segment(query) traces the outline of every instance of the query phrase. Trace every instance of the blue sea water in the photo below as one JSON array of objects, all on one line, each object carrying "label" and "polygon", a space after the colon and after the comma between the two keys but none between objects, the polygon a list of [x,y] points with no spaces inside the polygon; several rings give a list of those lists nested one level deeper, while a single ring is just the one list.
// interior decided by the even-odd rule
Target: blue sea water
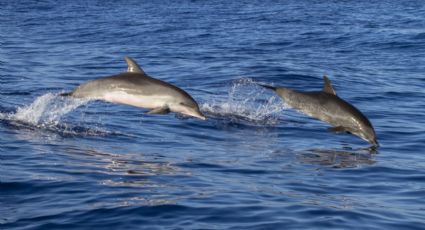
[{"label": "blue sea water", "polygon": [[[248,1],[10,1],[0,1],[0,229],[425,229],[425,83],[425,3],[421,1]],[[147,110],[123,105],[62,98],[57,94],[69,91],[84,81],[125,71],[124,55],[133,57],[149,75],[176,85],[190,93],[199,103],[208,120],[189,119],[173,114],[152,116],[144,114]],[[293,111],[271,92],[256,86],[256,81],[308,91],[322,89],[324,73],[329,76],[339,96],[358,107],[374,125],[381,147],[375,151],[367,148],[369,144],[354,136],[327,132],[328,125]]]}]

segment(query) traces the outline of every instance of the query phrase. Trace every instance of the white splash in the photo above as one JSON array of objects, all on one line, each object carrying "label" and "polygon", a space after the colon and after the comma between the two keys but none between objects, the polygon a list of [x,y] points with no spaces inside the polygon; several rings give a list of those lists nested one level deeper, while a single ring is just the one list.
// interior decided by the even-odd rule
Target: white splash
[{"label": "white splash", "polygon": [[29,124],[37,126],[38,125],[56,125],[60,123],[60,119],[66,114],[70,112],[80,106],[87,103],[89,100],[84,100],[69,98],[58,97],[56,94],[48,93],[35,99],[33,103],[29,105],[17,108],[16,112],[7,115],[8,120],[18,121]]},{"label": "white splash", "polygon": [[221,117],[225,117],[231,120],[232,122],[245,121],[256,124],[265,124],[272,125],[278,123],[278,113],[287,108],[286,107],[280,98],[272,93],[268,93],[263,87],[258,86],[256,82],[249,78],[242,78],[233,84],[228,93],[227,98],[217,99],[214,101],[205,103],[201,105],[201,110],[211,116]]},{"label": "white splash", "polygon": [[29,128],[30,129],[36,128],[42,130],[49,131],[65,135],[78,135],[103,136],[112,134],[123,135],[127,135],[122,133],[109,131],[102,127],[85,122],[78,122],[78,125],[69,123],[63,119],[66,115],[82,105],[86,104],[91,100],[83,99],[78,99],[70,97],[62,97],[52,93],[48,93],[38,97],[29,105],[18,107],[15,112],[7,113],[0,113],[0,120],[4,120],[17,127]]}]

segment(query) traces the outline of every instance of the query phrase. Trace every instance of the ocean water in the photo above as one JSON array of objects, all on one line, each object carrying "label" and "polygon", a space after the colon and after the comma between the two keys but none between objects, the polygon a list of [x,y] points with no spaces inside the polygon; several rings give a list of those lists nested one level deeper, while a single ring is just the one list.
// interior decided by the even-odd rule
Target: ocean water
[{"label": "ocean water", "polygon": [[[421,1],[261,1],[10,1],[0,1],[0,229],[425,229],[425,16],[425,3]],[[67,92],[85,81],[126,71],[124,56],[133,57],[149,75],[176,85],[191,94],[208,117],[206,121],[174,115],[146,115],[143,109],[110,103],[58,97],[58,93]],[[329,76],[339,96],[358,107],[374,125],[381,147],[375,151],[368,148],[368,144],[355,136],[327,132],[328,125],[293,111],[271,92],[257,86],[256,82],[285,86],[299,90],[312,91],[322,89],[324,73]]]}]

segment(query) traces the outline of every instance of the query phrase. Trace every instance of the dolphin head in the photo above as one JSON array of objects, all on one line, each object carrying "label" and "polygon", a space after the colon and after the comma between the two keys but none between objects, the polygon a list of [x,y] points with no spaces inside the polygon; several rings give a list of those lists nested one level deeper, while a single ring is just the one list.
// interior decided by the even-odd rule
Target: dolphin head
[{"label": "dolphin head", "polygon": [[186,98],[185,100],[180,100],[176,103],[171,104],[170,107],[171,111],[198,118],[202,120],[206,120],[206,118],[200,110],[198,105],[194,100]]}]

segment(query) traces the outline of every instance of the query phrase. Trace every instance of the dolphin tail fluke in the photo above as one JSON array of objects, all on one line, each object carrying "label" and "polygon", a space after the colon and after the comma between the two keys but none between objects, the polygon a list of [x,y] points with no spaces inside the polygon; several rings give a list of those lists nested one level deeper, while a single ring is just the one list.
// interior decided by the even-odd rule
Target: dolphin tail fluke
[{"label": "dolphin tail fluke", "polygon": [[68,93],[62,93],[58,95],[60,96],[67,97],[72,95],[72,92],[66,92]]},{"label": "dolphin tail fluke", "polygon": [[263,84],[257,83],[258,85],[268,89],[270,89],[274,91],[276,91],[277,88],[269,85],[265,85]]}]

